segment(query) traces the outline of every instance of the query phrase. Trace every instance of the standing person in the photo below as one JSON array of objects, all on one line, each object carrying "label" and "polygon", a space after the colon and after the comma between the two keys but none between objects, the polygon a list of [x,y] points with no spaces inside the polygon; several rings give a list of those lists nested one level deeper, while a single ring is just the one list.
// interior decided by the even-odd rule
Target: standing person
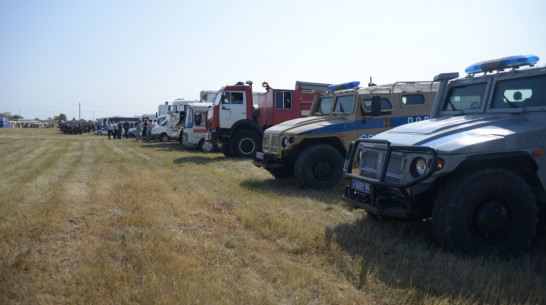
[{"label": "standing person", "polygon": [[155,127],[154,123],[150,120],[148,125],[147,134],[147,142],[150,142],[151,138],[151,132],[154,127]]},{"label": "standing person", "polygon": [[149,120],[145,119],[143,125],[142,133],[142,137],[146,140],[148,125],[148,121]]},{"label": "standing person", "polygon": [[142,137],[141,136],[141,128],[142,128],[141,124],[141,120],[139,119],[135,125],[136,130],[135,131],[135,137],[137,141],[141,142]]},{"label": "standing person", "polygon": [[111,133],[114,137],[115,140],[115,136],[113,132],[114,127],[111,120],[110,120],[108,124],[107,125],[108,135],[108,139],[110,139],[110,138]]},{"label": "standing person", "polygon": [[117,138],[120,139],[121,139],[122,131],[122,122],[120,121],[118,121],[117,128]]},{"label": "standing person", "polygon": [[130,126],[128,121],[126,119],[124,123],[123,122],[124,133],[126,138],[128,138],[128,134]]}]

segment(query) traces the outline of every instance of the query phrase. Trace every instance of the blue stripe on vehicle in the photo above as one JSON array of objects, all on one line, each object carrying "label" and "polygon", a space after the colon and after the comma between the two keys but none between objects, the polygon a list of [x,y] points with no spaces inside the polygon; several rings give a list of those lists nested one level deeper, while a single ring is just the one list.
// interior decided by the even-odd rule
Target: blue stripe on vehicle
[{"label": "blue stripe on vehicle", "polygon": [[368,129],[372,129],[383,128],[383,121],[386,119],[390,120],[390,126],[395,127],[403,125],[408,123],[420,121],[425,120],[429,118],[428,114],[427,116],[417,116],[395,117],[386,118],[366,119],[364,124],[361,120],[359,120],[347,123],[342,123],[329,125],[300,133],[298,135],[318,134],[325,133],[342,132],[346,132],[355,130]]}]

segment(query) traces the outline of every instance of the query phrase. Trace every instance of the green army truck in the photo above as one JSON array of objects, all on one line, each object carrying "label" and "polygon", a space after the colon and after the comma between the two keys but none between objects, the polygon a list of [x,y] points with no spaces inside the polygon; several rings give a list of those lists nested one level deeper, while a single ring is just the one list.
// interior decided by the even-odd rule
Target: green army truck
[{"label": "green army truck", "polygon": [[[544,229],[546,205],[546,162],[543,154],[546,150],[546,67],[519,68],[525,66],[534,66],[539,58],[535,56],[513,56],[479,63],[466,68],[467,76],[459,79],[459,73],[443,73],[434,78],[440,85],[429,121],[405,125],[377,135],[372,139],[360,139],[354,142],[346,157],[344,172],[350,184],[346,186],[342,198],[354,206],[365,209],[373,218],[398,218],[422,220],[432,220],[432,226],[439,244],[450,250],[471,254],[515,256],[528,246],[539,228]],[[358,174],[354,174],[352,164],[355,153],[361,155],[358,165]]]},{"label": "green army truck", "polygon": [[340,183],[343,177],[343,161],[351,141],[361,137],[367,138],[396,126],[428,119],[431,108],[438,88],[437,83],[429,82],[401,82],[378,86],[371,83],[367,88],[359,88],[360,81],[328,86],[328,91],[321,91],[316,95],[310,110],[310,117],[290,120],[269,128],[265,131],[262,144],[262,152],[257,152],[252,164],[266,169],[276,178],[294,176],[303,188],[327,189]]}]

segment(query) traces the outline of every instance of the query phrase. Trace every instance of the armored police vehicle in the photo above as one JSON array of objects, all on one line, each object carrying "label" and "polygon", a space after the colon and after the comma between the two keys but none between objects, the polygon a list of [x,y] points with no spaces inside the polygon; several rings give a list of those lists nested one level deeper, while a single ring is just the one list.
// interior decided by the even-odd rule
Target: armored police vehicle
[{"label": "armored police vehicle", "polygon": [[[302,187],[320,189],[331,188],[340,183],[343,177],[343,160],[350,143],[361,136],[370,137],[377,133],[408,123],[427,119],[438,87],[435,82],[401,82],[378,86],[372,83],[366,88],[359,88],[360,81],[328,86],[328,91],[321,91],[315,98],[311,107],[309,117],[290,120],[265,130],[262,146],[263,152],[257,152],[253,164],[266,169],[276,178],[294,175]],[[371,107],[374,98],[379,101],[376,108]]]},{"label": "armored police vehicle", "polygon": [[[523,250],[535,235],[539,217],[543,222],[546,200],[546,164],[543,153],[546,149],[546,67],[518,69],[524,66],[534,66],[539,58],[535,56],[513,56],[496,60],[481,62],[466,68],[467,77],[458,79],[459,73],[438,74],[434,79],[440,86],[429,120],[399,127],[380,134],[370,139],[359,139],[353,143],[346,157],[344,172],[351,182],[345,189],[343,199],[375,216],[421,219],[431,218],[438,242],[447,249],[473,254],[498,254],[502,256],[512,256]],[[352,174],[352,156],[360,152],[359,175]]]}]

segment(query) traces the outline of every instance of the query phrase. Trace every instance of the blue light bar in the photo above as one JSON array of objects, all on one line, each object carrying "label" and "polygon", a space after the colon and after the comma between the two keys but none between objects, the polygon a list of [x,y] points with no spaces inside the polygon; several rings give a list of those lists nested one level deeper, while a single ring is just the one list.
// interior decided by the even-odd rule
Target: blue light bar
[{"label": "blue light bar", "polygon": [[330,85],[326,88],[330,91],[340,90],[345,89],[349,89],[357,87],[360,85],[360,81],[353,81],[355,82],[351,82],[333,85]]},{"label": "blue light bar", "polygon": [[516,68],[521,66],[530,65],[535,65],[538,61],[540,57],[533,55],[519,55],[517,56],[513,56],[487,61],[479,62],[468,67],[465,70],[466,73],[473,73],[488,72],[496,70],[500,70],[513,67]]},{"label": "blue light bar", "polygon": [[234,85],[244,85],[244,82],[240,82],[242,81],[238,82]]}]

